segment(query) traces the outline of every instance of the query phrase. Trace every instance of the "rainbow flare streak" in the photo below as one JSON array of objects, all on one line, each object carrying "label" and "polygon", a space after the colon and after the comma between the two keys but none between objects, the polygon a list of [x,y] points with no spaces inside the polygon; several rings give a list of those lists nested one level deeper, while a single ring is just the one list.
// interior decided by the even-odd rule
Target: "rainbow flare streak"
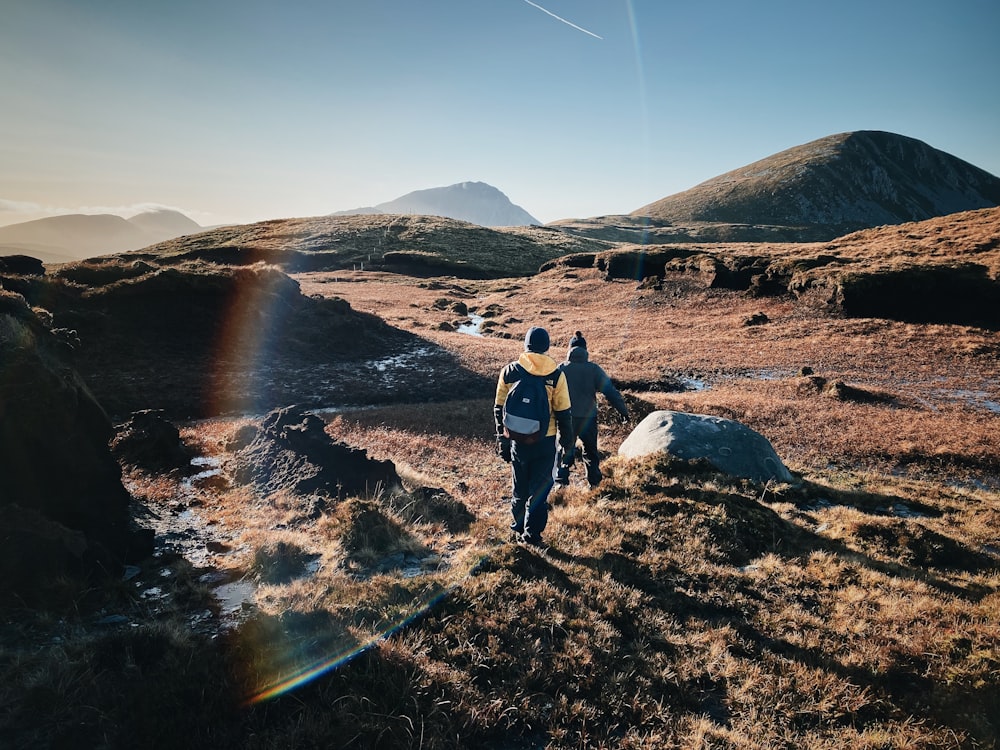
[{"label": "rainbow flare streak", "polygon": [[[348,663],[356,657],[412,623],[427,613],[453,591],[461,582],[456,582],[431,597],[410,614],[392,623],[383,630],[375,634],[363,642],[339,653],[327,657],[297,671],[293,674],[271,682],[246,700],[244,705],[254,705],[270,700],[300,687],[330,671]],[[471,570],[464,578],[472,574]]]}]

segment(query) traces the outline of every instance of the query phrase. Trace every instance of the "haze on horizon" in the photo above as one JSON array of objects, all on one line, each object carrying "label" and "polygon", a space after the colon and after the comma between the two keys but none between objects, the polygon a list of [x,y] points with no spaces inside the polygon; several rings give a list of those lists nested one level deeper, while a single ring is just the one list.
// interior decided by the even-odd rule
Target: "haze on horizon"
[{"label": "haze on horizon", "polygon": [[0,226],[64,213],[115,213],[126,217],[160,206],[182,211],[203,226],[322,214],[389,201],[412,191],[470,181],[488,182],[542,222],[629,211],[779,151],[841,131],[883,130],[909,136],[1000,176],[1000,100],[994,93],[1000,70],[994,36],[1000,25],[1000,5],[988,0],[805,4],[784,0],[759,3],[671,3],[658,0],[501,0],[473,7],[455,0],[345,2],[312,0],[149,4],[110,0],[99,4],[34,0],[5,8],[0,33]]}]

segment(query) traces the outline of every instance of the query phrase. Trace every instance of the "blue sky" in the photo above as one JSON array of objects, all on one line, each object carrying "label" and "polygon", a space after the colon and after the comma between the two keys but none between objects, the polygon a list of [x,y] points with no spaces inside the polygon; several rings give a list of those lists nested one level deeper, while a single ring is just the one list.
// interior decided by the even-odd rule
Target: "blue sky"
[{"label": "blue sky", "polygon": [[468,181],[488,182],[541,221],[626,212],[773,153],[835,133],[873,128],[916,138],[1000,176],[1000,4],[993,0],[842,0],[838,2],[697,0],[359,0],[355,2],[188,0],[154,3],[119,0],[8,0],[0,27],[0,226],[56,213],[107,212],[128,216],[149,205],[177,208],[202,225],[321,214],[388,201],[414,190]]}]

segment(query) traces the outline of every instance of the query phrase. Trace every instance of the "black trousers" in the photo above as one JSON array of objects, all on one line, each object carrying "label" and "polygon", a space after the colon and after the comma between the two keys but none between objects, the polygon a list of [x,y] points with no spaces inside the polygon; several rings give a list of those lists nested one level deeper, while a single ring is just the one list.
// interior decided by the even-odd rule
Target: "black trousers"
[{"label": "black trousers", "polygon": [[578,455],[582,458],[586,471],[588,483],[592,486],[598,485],[604,477],[600,469],[600,459],[598,451],[598,425],[596,415],[592,417],[580,418],[573,417],[573,429],[576,436],[576,441],[582,444],[582,452],[574,443],[574,450],[567,455],[560,449],[557,458],[557,480],[563,483],[568,482],[570,470]]},{"label": "black trousers", "polygon": [[510,528],[516,531],[522,531],[533,537],[539,537],[545,529],[548,519],[548,496],[553,485],[553,470],[556,454],[556,436],[548,436],[531,445],[512,443],[511,459],[512,485],[511,509],[513,520]]}]

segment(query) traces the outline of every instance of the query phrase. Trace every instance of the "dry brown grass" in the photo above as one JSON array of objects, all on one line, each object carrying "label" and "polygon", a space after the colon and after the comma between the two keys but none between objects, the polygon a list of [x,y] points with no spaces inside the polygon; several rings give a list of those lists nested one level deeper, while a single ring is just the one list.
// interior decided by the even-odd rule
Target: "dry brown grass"
[{"label": "dry brown grass", "polygon": [[[206,726],[187,737],[190,746],[239,747],[252,731],[257,747],[318,744],[348,736],[356,746],[443,747],[534,745],[553,747],[937,748],[991,746],[992,715],[1000,700],[1000,580],[995,557],[977,550],[994,540],[1000,502],[998,493],[870,472],[809,470],[796,486],[763,487],[665,458],[647,462],[605,461],[607,479],[598,492],[571,486],[554,499],[548,554],[539,554],[505,542],[507,467],[492,455],[490,439],[468,425],[487,402],[455,403],[456,422],[436,405],[342,413],[328,425],[332,436],[414,468],[463,500],[478,518],[466,534],[452,535],[439,526],[407,525],[379,498],[349,500],[315,520],[288,527],[282,502],[250,502],[231,489],[200,506],[221,524],[238,524],[258,560],[319,555],[320,567],[313,577],[262,581],[255,614],[226,639],[230,673],[220,679],[218,658],[198,658],[197,676],[178,672],[160,688],[179,701],[192,678],[226,687],[193,715]],[[365,566],[417,538],[451,552],[439,571],[408,579],[390,571],[364,575]],[[320,664],[322,675],[284,696],[239,709],[232,704]],[[234,427],[216,421],[185,427],[185,441],[217,451]],[[114,732],[149,742],[156,724],[136,709]],[[170,501],[164,481],[132,479],[147,500]],[[152,641],[158,649],[192,648],[185,639],[172,635]],[[66,705],[78,705],[90,687],[56,691]],[[121,720],[117,708],[100,700],[105,731]],[[60,658],[77,665],[86,653],[111,648],[102,641]],[[142,669],[163,682],[169,661]],[[75,679],[91,686],[108,678],[82,671]],[[896,517],[885,509],[905,506],[920,517]],[[374,529],[387,531],[376,541],[351,534]],[[72,712],[54,713],[55,727],[68,725]],[[381,524],[358,521],[374,512]],[[132,634],[130,651],[146,642]],[[606,447],[622,433],[608,430]]]},{"label": "dry brown grass", "polygon": [[[540,274],[530,282],[463,282],[470,310],[498,309],[496,332],[512,339],[473,336],[437,330],[438,323],[455,316],[432,307],[440,291],[406,288],[402,280],[379,277],[368,283],[323,283],[315,276],[303,281],[305,291],[344,296],[355,307],[416,328],[421,335],[453,352],[463,367],[491,377],[521,350],[520,339],[531,324],[547,326],[553,341],[553,356],[561,359],[573,330],[584,330],[593,357],[618,383],[654,383],[671,377],[694,378],[709,386],[705,391],[672,394],[632,391],[655,406],[718,414],[743,421],[772,440],[789,463],[824,466],[829,463],[894,470],[907,466],[997,476],[1000,451],[996,438],[1000,384],[996,376],[1000,334],[966,326],[922,325],[875,319],[841,319],[784,298],[753,299],[741,293],[697,288],[682,278],[664,284],[663,291],[651,291],[631,282],[607,282],[595,269],[558,269]],[[841,383],[877,397],[875,403],[856,403],[809,387],[797,374],[805,366],[830,383]],[[743,322],[756,312],[766,313],[769,324],[746,327]],[[473,419],[488,432],[488,407]]]},{"label": "dry brown grass", "polygon": [[[490,391],[479,399],[340,412],[327,425],[331,437],[395,463],[408,488],[437,487],[474,515],[471,525],[452,527],[384,494],[349,499],[308,514],[293,494],[260,498],[224,483],[194,487],[193,507],[232,540],[232,552],[213,561],[247,573],[318,560],[313,576],[262,576],[255,610],[239,629],[215,641],[193,643],[180,632],[82,643],[58,665],[8,657],[0,703],[15,723],[35,715],[44,696],[61,702],[41,740],[69,734],[76,721],[133,746],[169,747],[152,686],[120,678],[135,666],[98,661],[105,673],[83,668],[89,655],[110,653],[112,642],[138,653],[148,640],[162,656],[139,658],[141,675],[159,681],[167,706],[190,705],[181,727],[190,748],[325,746],[455,748],[914,748],[995,747],[1000,711],[1000,581],[997,414],[985,404],[1000,402],[996,365],[1000,334],[979,329],[835,318],[791,301],[701,289],[684,279],[669,280],[660,291],[605,279],[595,270],[554,269],[531,281],[423,282],[377,274],[299,276],[304,292],[344,296],[355,309],[372,312],[445,348],[468,370],[491,378],[520,351],[523,332],[533,324],[548,327],[559,358],[572,331],[584,330],[594,359],[627,388],[635,419],[654,407],[719,414],[744,422],[769,438],[800,479],[792,485],[762,486],[667,458],[631,463],[612,455],[631,427],[605,421],[601,434],[606,480],[596,492],[574,485],[554,497],[546,554],[507,543],[509,469],[493,452]],[[204,455],[218,455],[245,420],[213,420],[184,425],[183,440]],[[127,479],[136,497],[167,512],[177,502],[181,478],[132,474]],[[475,337],[440,329],[457,316],[441,296],[493,314],[497,336]],[[876,397],[860,401],[829,394],[797,373],[803,367]],[[379,563],[394,554],[433,557],[438,562],[412,578]],[[318,665],[316,677],[248,706],[246,698]],[[681,377],[700,380],[706,389],[672,393],[660,387]],[[190,696],[192,682],[219,688],[199,702]],[[772,322],[749,328],[742,321],[759,310]],[[135,692],[131,698],[113,687],[115,678]]]},{"label": "dry brown grass", "polygon": [[567,253],[605,249],[610,243],[534,226],[489,228],[438,216],[372,214],[282,219],[223,227],[157,244],[128,255],[165,264],[176,264],[190,259],[209,258],[216,262],[246,264],[261,261],[280,263],[289,270],[320,269],[341,272],[384,264],[440,274],[451,272],[479,277],[531,275],[545,262]]},{"label": "dry brown grass", "polygon": [[[395,576],[351,577],[351,561],[370,562],[397,542],[351,544],[345,532],[359,512],[374,511],[372,501],[353,501],[296,534],[300,545],[323,551],[323,569],[314,579],[267,587],[260,595],[261,618],[244,626],[256,665],[243,675],[244,684],[269,685],[313,662],[286,659],[288,643],[312,644],[306,654],[369,651],[299,699],[318,707],[338,695],[355,708],[344,721],[362,736],[390,737],[401,746],[460,747],[516,736],[558,747],[793,747],[830,748],[990,746],[990,713],[1000,698],[1000,636],[996,629],[1000,581],[995,558],[975,550],[993,541],[1000,502],[997,493],[863,471],[805,470],[800,485],[764,488],[670,460],[647,462],[606,461],[607,481],[598,493],[572,486],[555,498],[551,524],[552,551],[542,557],[504,543],[506,467],[491,454],[489,436],[469,427],[485,401],[453,403],[456,421],[435,405],[367,410],[335,417],[328,428],[332,436],[418,471],[462,498],[479,519],[463,541],[464,554],[440,574],[407,583]],[[331,729],[307,707],[303,737],[321,737]],[[372,640],[415,616],[421,621],[386,641]],[[895,517],[893,508],[917,511],[919,517]],[[622,430],[608,431],[605,445],[621,438]],[[457,745],[433,732],[458,733]],[[427,613],[422,607],[452,592]]]}]

